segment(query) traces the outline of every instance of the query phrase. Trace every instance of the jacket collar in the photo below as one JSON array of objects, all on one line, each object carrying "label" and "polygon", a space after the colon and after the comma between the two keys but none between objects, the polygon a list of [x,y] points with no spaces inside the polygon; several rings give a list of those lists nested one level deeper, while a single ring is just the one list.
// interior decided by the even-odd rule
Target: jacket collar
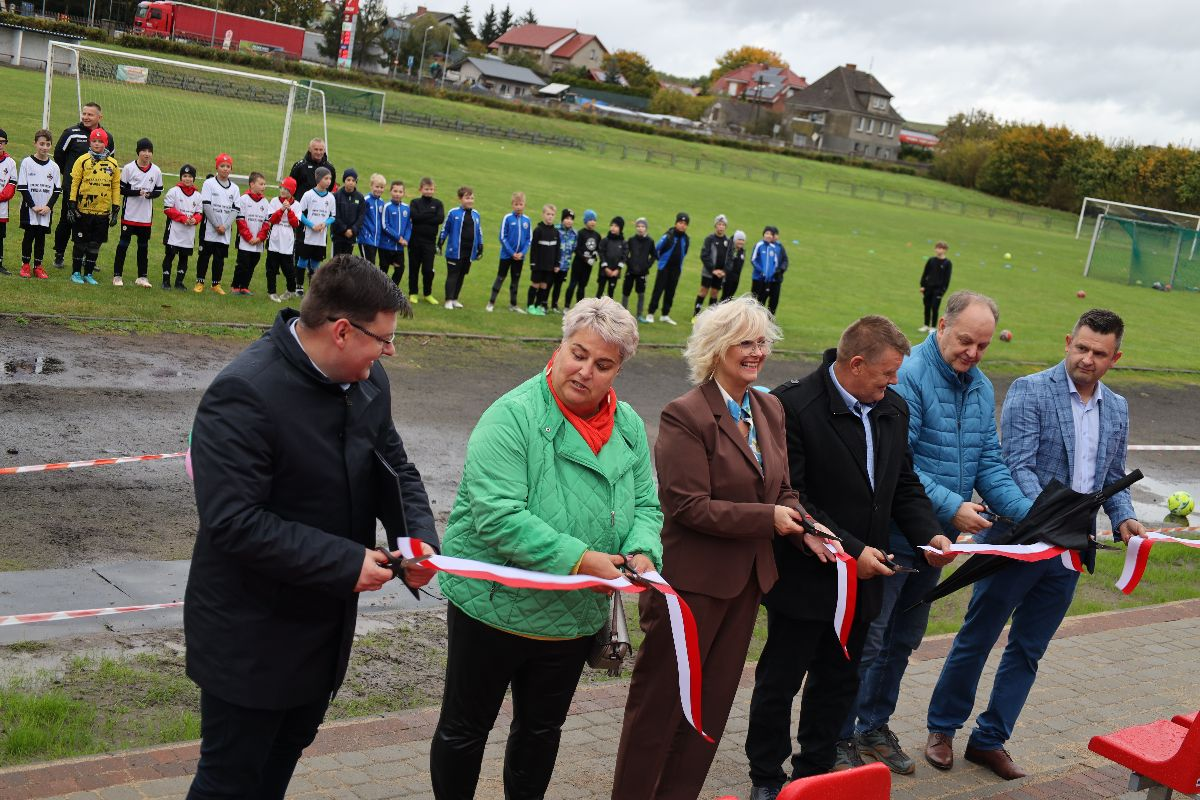
[{"label": "jacket collar", "polygon": [[[711,378],[699,387],[715,418],[720,431],[735,442],[744,456],[757,472],[763,475],[763,467],[750,449],[746,436],[743,435],[731,416],[725,400],[715,380]],[[758,391],[751,389],[749,393],[752,418],[756,420],[756,425],[760,425],[765,416],[761,398]]]},{"label": "jacket collar", "polygon": [[[337,394],[344,394],[340,383],[335,383],[319,371],[290,330],[291,321],[300,317],[299,311],[292,308],[286,308],[281,310],[267,335],[275,346],[291,365],[308,379]],[[370,399],[378,392],[367,380],[350,384],[345,393],[354,392],[357,387]]]},{"label": "jacket collar", "polygon": [[982,373],[977,366],[973,366],[964,374],[957,373],[942,357],[938,344],[935,331],[930,332],[926,340],[914,349],[920,351],[921,357],[927,360],[946,384],[964,393],[972,390],[977,384]]}]

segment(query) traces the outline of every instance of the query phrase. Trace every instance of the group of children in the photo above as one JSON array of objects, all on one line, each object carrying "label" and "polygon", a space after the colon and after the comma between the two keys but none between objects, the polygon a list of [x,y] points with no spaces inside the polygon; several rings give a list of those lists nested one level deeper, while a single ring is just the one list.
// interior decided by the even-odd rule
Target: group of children
[{"label": "group of children", "polygon": [[[228,294],[221,284],[231,244],[236,242],[231,294],[248,296],[255,268],[266,253],[267,293],[276,302],[303,295],[305,279],[325,260],[330,239],[334,255],[357,250],[400,284],[408,261],[410,298],[436,305],[443,303],[432,295],[436,254],[446,258],[444,308],[460,309],[460,291],[473,263],[482,257],[484,237],[472,187],[459,187],[458,205],[447,214],[430,177],[421,178],[418,197],[406,204],[404,182],[371,174],[367,196],[359,192],[357,171],[346,169],[338,188],[328,167],[315,169],[315,186],[298,198],[296,180],[284,178],[275,197],[267,198],[265,176],[251,171],[244,195],[232,179],[233,161],[227,153],[216,156],[213,172],[197,187],[197,168],[187,163],[180,169],[178,183],[163,194],[163,174],[153,162],[153,142],[144,138],[136,143],[137,159],[121,167],[109,153],[109,135],[98,126],[88,136],[89,151],[74,162],[64,203],[75,244],[71,281],[94,286],[97,257],[111,226],[121,225],[113,266],[113,285],[122,286],[124,262],[131,242],[137,240],[137,286],[148,287],[148,250],[155,199],[161,196],[166,218],[161,288],[186,290],[187,265],[199,242],[193,291]],[[658,240],[650,239],[647,218],[636,219],[634,235],[625,238],[625,219],[615,215],[601,237],[596,211],[586,210],[579,230],[572,210],[545,204],[536,226],[525,213],[525,193],[515,192],[499,233],[499,266],[485,311],[492,312],[506,280],[509,284],[509,309],[541,317],[586,296],[595,271],[595,296],[615,297],[619,285],[622,306],[636,295],[636,317],[643,322],[659,321],[674,325],[670,312],[689,246],[690,216],[682,211]],[[21,193],[22,277],[48,278],[42,263],[53,207],[62,191],[63,177],[49,154],[54,144],[49,131],[39,129],[34,138],[35,151],[17,168],[5,151],[8,137],[0,129],[0,274],[8,274],[3,265],[3,242],[10,198]],[[752,292],[774,312],[788,259],[774,226],[767,226],[749,256],[743,231],[727,236],[728,220],[719,214],[701,249],[701,283],[693,311],[735,295],[746,259],[752,264]],[[520,277],[527,260],[531,269],[524,305],[518,302]],[[645,305],[647,278],[654,274],[648,311]],[[283,275],[287,291],[279,292],[278,275]]]}]

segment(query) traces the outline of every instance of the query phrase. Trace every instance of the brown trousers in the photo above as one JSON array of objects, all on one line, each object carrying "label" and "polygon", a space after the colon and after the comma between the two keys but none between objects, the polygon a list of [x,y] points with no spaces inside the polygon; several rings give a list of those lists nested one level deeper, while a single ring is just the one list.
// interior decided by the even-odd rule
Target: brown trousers
[{"label": "brown trousers", "polygon": [[743,589],[735,598],[722,599],[686,592],[679,592],[692,611],[697,623],[702,676],[701,726],[715,741],[709,744],[684,719],[679,698],[677,669],[666,602],[657,591],[643,592],[638,603],[645,637],[636,661],[626,705],[621,739],[618,749],[612,800],[694,800],[699,796],[720,741],[741,676],[761,597],[756,574],[751,572]]}]

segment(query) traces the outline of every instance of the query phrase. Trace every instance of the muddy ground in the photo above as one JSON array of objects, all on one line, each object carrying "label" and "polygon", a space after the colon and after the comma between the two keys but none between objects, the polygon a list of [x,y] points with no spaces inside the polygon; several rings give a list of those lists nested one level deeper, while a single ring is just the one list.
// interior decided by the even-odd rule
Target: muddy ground
[{"label": "muddy ground", "polygon": [[[56,325],[0,319],[0,466],[183,450],[197,401],[214,374],[253,338],[77,332]],[[180,460],[0,477],[0,588],[6,572],[125,561],[188,559],[197,526],[192,492]],[[454,497],[468,435],[481,412],[492,400],[539,369],[549,356],[551,345],[402,337],[397,357],[388,364],[393,386],[394,415],[411,457],[422,471],[440,522],[444,523]],[[410,675],[402,704],[419,704],[439,695],[444,624],[434,617],[401,613],[372,614],[344,694],[346,714],[363,713],[396,688],[391,675]],[[1112,373],[1111,386],[1131,399],[1131,442],[1149,444],[1200,444],[1195,424],[1200,398],[1197,388],[1158,384],[1130,374]],[[181,649],[181,632],[160,631],[147,634],[86,637],[2,649],[0,673],[63,665],[66,653],[137,653],[168,667]],[[661,406],[687,389],[684,366],[676,350],[642,350],[617,379],[616,392],[643,416],[653,442]],[[1135,499],[1146,520],[1162,514],[1164,496],[1177,489],[1200,490],[1200,453],[1135,453],[1128,466],[1143,468],[1149,479],[1135,487]],[[768,363],[761,383],[771,386],[811,370],[815,363],[776,353]],[[992,369],[999,402],[1013,377]],[[293,424],[282,410],[279,424]],[[401,669],[378,669],[390,663]]]}]

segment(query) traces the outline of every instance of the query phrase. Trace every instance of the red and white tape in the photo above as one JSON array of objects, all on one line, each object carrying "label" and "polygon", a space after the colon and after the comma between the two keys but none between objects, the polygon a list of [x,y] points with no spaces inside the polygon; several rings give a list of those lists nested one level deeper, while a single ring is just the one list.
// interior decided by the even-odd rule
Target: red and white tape
[{"label": "red and white tape", "polygon": [[[624,578],[604,579],[586,575],[557,575],[492,564],[480,561],[440,555],[421,556],[421,564],[437,571],[468,578],[491,581],[514,588],[566,591],[603,587],[626,593],[640,593],[646,589]],[[703,730],[701,722],[701,688],[702,682],[696,621],[686,603],[658,572],[650,571],[641,575],[666,598],[678,671],[680,701],[684,716],[696,731],[708,741],[714,741]],[[404,558],[416,558],[415,539],[401,537],[396,546]]]},{"label": "red and white tape", "polygon": [[927,545],[921,546],[922,550],[935,553],[951,553],[971,555],[979,554],[984,555],[994,555],[1027,562],[1036,562],[1056,558],[1067,552],[1066,548],[1043,543],[1007,545],[995,545],[983,543],[955,543],[943,550]]},{"label": "red and white tape", "polygon": [[118,614],[175,608],[184,606],[182,601],[164,603],[118,607],[112,607],[78,610],[21,614],[0,616],[0,626],[5,626],[31,623],[77,619]]},{"label": "red and white tape", "polygon": [[1158,542],[1181,544],[1188,547],[1200,548],[1200,540],[1184,539],[1149,530],[1144,536],[1132,537],[1127,544],[1126,555],[1122,573],[1115,585],[1125,594],[1131,594],[1140,582],[1145,572],[1150,552],[1154,544]]},{"label": "red and white tape", "polygon": [[34,465],[0,468],[0,474],[17,474],[72,469],[84,467],[151,461],[187,457],[187,451],[173,453],[153,454],[123,457],[94,459],[78,461],[60,462]]},{"label": "red and white tape", "polygon": [[1126,450],[1133,451],[1162,451],[1167,452],[1176,451],[1193,452],[1200,451],[1200,445],[1128,445]]},{"label": "red and white tape", "polygon": [[848,651],[848,641],[855,614],[857,589],[857,563],[855,558],[844,552],[839,552],[826,541],[825,548],[834,556],[837,575],[837,595],[833,625],[835,633],[847,659],[851,657]]}]

